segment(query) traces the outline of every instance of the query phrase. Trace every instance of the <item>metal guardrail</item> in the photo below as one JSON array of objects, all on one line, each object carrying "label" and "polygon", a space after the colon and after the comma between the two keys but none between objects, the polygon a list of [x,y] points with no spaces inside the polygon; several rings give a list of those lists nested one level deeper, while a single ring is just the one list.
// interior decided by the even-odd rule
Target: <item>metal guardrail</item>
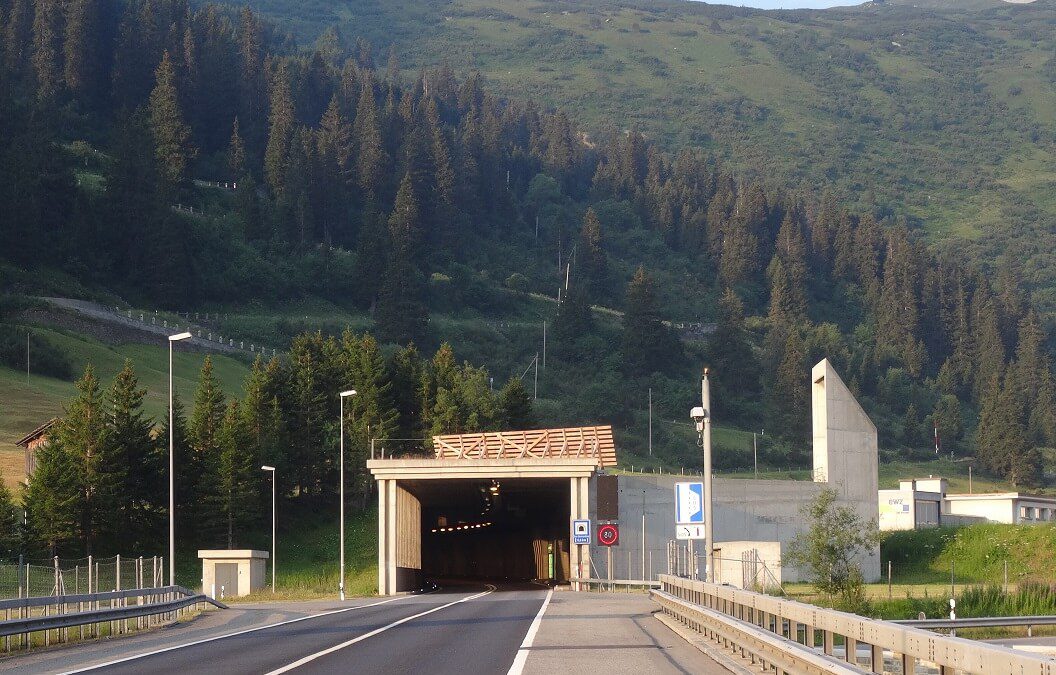
[{"label": "metal guardrail", "polygon": [[[209,597],[180,586],[166,586],[87,594],[19,598],[0,601],[0,612],[6,613],[7,620],[0,620],[0,638],[4,638],[8,649],[12,646],[9,641],[12,636],[22,636],[19,641],[27,647],[31,646],[30,634],[41,632],[47,637],[52,630],[59,631],[60,637],[65,629],[103,624],[127,625],[128,620],[174,613],[184,608],[203,603],[207,603],[222,609],[227,609],[226,605]],[[128,598],[147,599],[166,598],[162,600],[125,604]],[[33,608],[43,608],[44,614],[32,615]],[[78,611],[66,612],[65,608],[75,605]],[[108,602],[110,607],[100,608],[98,603]],[[23,615],[16,618],[11,618],[13,612]],[[50,607],[56,607],[54,613],[47,613]]]},{"label": "metal guardrail", "polygon": [[[958,672],[985,675],[1053,675],[1056,671],[1056,661],[1033,654],[1016,651],[1002,646],[936,634],[919,628],[865,617],[726,586],[661,575],[662,590],[651,591],[651,595],[666,613],[721,645],[755,662],[780,671],[826,673],[867,672],[880,673],[899,663],[901,673],[915,673],[917,663],[934,665],[942,675]],[[830,657],[825,663],[813,661],[812,656],[834,657],[836,644],[842,636],[843,658],[837,669]],[[759,630],[782,639],[776,643],[760,640]]]},{"label": "metal guardrail", "polygon": [[946,618],[940,619],[930,619],[896,620],[891,622],[901,625],[924,629],[952,629],[986,627],[1006,627],[1025,626],[1029,628],[1033,626],[1056,625],[1056,616],[1050,615],[1036,615],[1032,616],[992,617],[978,617],[951,619]]},{"label": "metal guardrail", "polygon": [[607,585],[661,588],[661,582],[653,580],[615,579],[611,580],[596,578],[570,578],[569,581],[573,583],[580,583],[590,585],[599,585],[603,586]]}]

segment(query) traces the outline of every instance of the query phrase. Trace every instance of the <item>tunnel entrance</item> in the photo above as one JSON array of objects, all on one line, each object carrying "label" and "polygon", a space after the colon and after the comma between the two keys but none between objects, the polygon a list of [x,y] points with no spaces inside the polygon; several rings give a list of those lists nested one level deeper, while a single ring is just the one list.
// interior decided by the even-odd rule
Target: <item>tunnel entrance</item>
[{"label": "tunnel entrance", "polygon": [[424,456],[420,449],[406,455],[383,452],[366,463],[378,487],[378,593],[388,595],[414,590],[430,579],[552,580],[558,582],[569,581],[576,591],[591,574],[589,541],[571,542],[572,521],[589,518],[589,482],[598,470],[617,464],[611,426],[489,432],[433,437],[433,456]]},{"label": "tunnel entrance", "polygon": [[550,580],[563,583],[569,579],[569,525],[570,519],[569,480],[557,478],[479,479],[406,481],[404,487],[418,498],[421,509],[421,572],[425,579],[472,579],[513,581]]}]

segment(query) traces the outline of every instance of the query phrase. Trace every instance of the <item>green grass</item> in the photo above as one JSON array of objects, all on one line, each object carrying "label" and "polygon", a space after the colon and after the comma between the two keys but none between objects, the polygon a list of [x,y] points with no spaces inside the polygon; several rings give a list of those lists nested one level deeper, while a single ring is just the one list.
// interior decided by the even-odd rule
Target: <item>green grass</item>
[{"label": "green grass", "polygon": [[[0,462],[5,482],[11,485],[23,479],[22,449],[14,446],[14,442],[42,422],[62,414],[65,404],[77,393],[73,383],[53,378],[32,375],[27,382],[25,373],[0,366]],[[167,347],[142,344],[109,345],[91,338],[36,326],[33,331],[65,352],[77,378],[87,364],[92,363],[105,388],[122,367],[126,358],[132,360],[142,387],[146,388],[145,411],[149,415],[159,419],[167,411],[168,356]],[[194,393],[204,353],[177,352],[173,360],[174,384],[188,406]],[[248,372],[246,363],[232,357],[213,354],[214,370],[225,392],[233,396],[240,395],[243,380]]]},{"label": "green grass", "polygon": [[[736,171],[770,176],[782,186],[832,190],[863,209],[877,208],[918,221],[932,241],[969,240],[974,254],[988,258],[1000,254],[1011,239],[1034,248],[1036,236],[1049,236],[1056,213],[1050,181],[1039,179],[1033,164],[1050,167],[1056,162],[1056,90],[1044,64],[1055,52],[1052,5],[1012,6],[991,0],[906,2],[819,11],[767,12],[662,0],[648,3],[610,0],[581,4],[554,1],[470,0],[416,3],[355,0],[337,5],[321,0],[250,0],[250,5],[278,19],[307,45],[334,23],[348,40],[369,38],[380,53],[394,43],[407,77],[459,53],[458,74],[481,71],[489,87],[509,96],[567,109],[594,138],[615,124],[620,129],[637,127],[668,149],[692,144],[708,148]],[[1029,264],[1052,269],[1045,243],[1030,255]],[[1053,273],[1037,280],[1046,287],[1056,286]],[[1047,309],[1056,310],[1056,300],[1045,299]]]},{"label": "green grass", "polygon": [[1000,584],[1004,582],[1004,570],[1007,562],[1009,584],[1019,584],[1032,581],[1051,583],[1056,565],[1056,526],[1047,524],[1029,525],[980,524],[956,528],[937,528],[887,533],[881,545],[882,568],[886,574],[888,560],[892,562],[893,580],[903,583],[949,583],[952,568],[955,584]]},{"label": "green grass", "polygon": [[[267,572],[267,588],[234,601],[238,602],[267,600],[296,600],[337,597],[339,573],[338,560],[339,540],[337,504],[335,499],[333,504],[308,504],[293,502],[278,505],[277,592],[272,593],[270,563]],[[361,512],[346,510],[345,562],[346,566],[346,595],[364,596],[377,594],[377,512],[375,507]],[[201,564],[194,562],[188,552],[179,569],[181,583],[200,586]],[[259,536],[253,547],[271,552],[270,534]]]}]

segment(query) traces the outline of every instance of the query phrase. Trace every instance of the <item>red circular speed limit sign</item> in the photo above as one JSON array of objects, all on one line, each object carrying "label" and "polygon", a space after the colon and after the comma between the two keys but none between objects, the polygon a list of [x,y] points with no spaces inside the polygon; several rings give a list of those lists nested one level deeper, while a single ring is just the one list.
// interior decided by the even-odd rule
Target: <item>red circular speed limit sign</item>
[{"label": "red circular speed limit sign", "polygon": [[604,546],[611,546],[618,545],[619,539],[619,534],[618,525],[614,524],[602,524],[597,529],[598,544]]}]

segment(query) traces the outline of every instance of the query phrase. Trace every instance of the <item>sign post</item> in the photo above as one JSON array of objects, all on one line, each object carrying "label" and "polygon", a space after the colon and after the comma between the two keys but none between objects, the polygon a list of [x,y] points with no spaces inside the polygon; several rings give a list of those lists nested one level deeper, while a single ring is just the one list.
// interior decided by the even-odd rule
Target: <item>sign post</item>
[{"label": "sign post", "polygon": [[676,539],[688,541],[687,553],[690,559],[687,571],[694,579],[698,577],[694,547],[694,540],[707,538],[705,499],[705,489],[704,482],[697,482],[681,482],[675,484],[675,503]]}]

